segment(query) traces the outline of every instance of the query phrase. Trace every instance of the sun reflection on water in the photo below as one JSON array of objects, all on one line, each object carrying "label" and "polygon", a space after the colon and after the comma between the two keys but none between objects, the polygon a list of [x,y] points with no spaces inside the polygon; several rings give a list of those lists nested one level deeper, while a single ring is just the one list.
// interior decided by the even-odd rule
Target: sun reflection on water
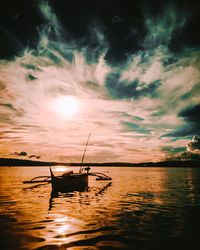
[{"label": "sun reflection on water", "polygon": [[61,223],[57,229],[57,231],[59,234],[63,234],[63,236],[66,232],[70,227],[70,226],[64,223],[62,223],[62,225]]},{"label": "sun reflection on water", "polygon": [[[199,201],[198,197],[199,193],[200,174],[199,169],[159,168],[109,168],[109,174],[112,178],[112,185],[105,181],[100,182],[94,177],[90,177],[89,188],[83,192],[76,191],[68,193],[60,193],[55,197],[51,195],[51,185],[47,183],[41,185],[23,184],[24,180],[33,178],[36,174],[45,176],[49,174],[49,168],[39,167],[21,168],[2,168],[0,173],[1,183],[0,188],[1,218],[1,231],[8,232],[10,242],[14,245],[16,241],[12,242],[10,235],[15,237],[19,242],[20,246],[25,246],[29,249],[37,249],[37,247],[48,249],[78,249],[79,244],[81,249],[91,249],[88,247],[108,247],[117,245],[118,248],[124,248],[122,244],[128,240],[128,244],[132,244],[133,235],[142,235],[141,241],[159,237],[170,237],[174,235],[186,236],[190,237],[189,230],[193,230],[193,225],[199,217]],[[52,167],[53,172],[59,175],[64,171],[73,169],[61,165]],[[102,172],[108,169],[102,167],[101,169],[96,168],[92,171]],[[27,237],[22,238],[18,232],[22,233],[26,230]],[[151,232],[148,228],[152,228]]]},{"label": "sun reflection on water", "polygon": [[67,167],[63,166],[57,166],[52,169],[55,171],[60,173],[63,172],[71,170]]},{"label": "sun reflection on water", "polygon": [[53,172],[58,175],[60,175],[70,170],[68,167],[62,166],[57,166],[53,168]]}]

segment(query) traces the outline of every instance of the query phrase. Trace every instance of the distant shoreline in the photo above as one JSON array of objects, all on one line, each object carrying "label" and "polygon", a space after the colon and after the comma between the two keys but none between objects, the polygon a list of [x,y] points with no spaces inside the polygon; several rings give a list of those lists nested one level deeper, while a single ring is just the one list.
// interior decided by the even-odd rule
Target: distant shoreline
[{"label": "distant shoreline", "polygon": [[118,167],[167,167],[200,167],[200,161],[171,161],[153,162],[135,163],[119,162],[115,162],[95,163],[82,163],[84,164],[78,163],[69,163],[55,162],[37,161],[21,159],[5,158],[0,158],[0,166],[27,166],[36,166],[34,167],[41,166],[56,166],[60,165],[65,166],[81,166],[79,165],[87,166],[106,167],[104,166],[113,167],[111,166]]}]

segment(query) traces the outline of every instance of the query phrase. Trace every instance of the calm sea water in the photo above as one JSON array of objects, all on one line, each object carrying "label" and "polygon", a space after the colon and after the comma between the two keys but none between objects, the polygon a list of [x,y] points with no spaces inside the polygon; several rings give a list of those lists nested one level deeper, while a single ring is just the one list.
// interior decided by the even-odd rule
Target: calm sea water
[{"label": "calm sea water", "polygon": [[[199,243],[200,213],[200,169],[190,168],[168,168],[102,167],[94,167],[91,171],[101,171],[112,177],[112,181],[98,181],[93,177],[89,177],[89,190],[82,192],[59,193],[58,197],[51,197],[51,184],[38,185],[34,184],[23,184],[23,180],[28,180],[39,175],[49,175],[49,167],[0,167],[0,249],[167,249],[171,247],[179,249],[197,249],[192,247]],[[53,167],[55,172],[63,169]]]}]

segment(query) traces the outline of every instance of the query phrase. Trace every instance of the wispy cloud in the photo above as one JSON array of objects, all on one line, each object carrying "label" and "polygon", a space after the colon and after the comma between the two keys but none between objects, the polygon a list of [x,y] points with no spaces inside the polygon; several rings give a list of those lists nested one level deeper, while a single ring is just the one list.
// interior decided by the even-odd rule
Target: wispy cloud
[{"label": "wispy cloud", "polygon": [[[171,6],[164,7],[158,16],[153,15],[149,12],[145,13],[143,22],[146,34],[142,40],[139,36],[141,47],[136,53],[131,52],[126,55],[126,60],[118,61],[112,58],[112,45],[113,37],[109,38],[108,31],[100,21],[94,20],[89,23],[87,36],[84,42],[79,40],[63,27],[61,22],[50,5],[46,2],[42,2],[39,9],[45,21],[43,25],[38,27],[39,39],[36,48],[27,47],[17,56],[11,60],[0,60],[0,93],[1,150],[2,154],[7,155],[17,152],[23,152],[27,151],[31,158],[39,155],[44,158],[58,159],[73,161],[77,161],[81,154],[80,145],[84,145],[86,136],[91,130],[93,134],[93,143],[88,149],[89,161],[154,161],[164,159],[166,153],[173,154],[183,149],[184,146],[193,135],[199,135],[199,98],[198,94],[200,78],[199,66],[200,49],[185,47],[178,53],[171,51],[171,43],[176,35],[181,33],[189,16],[185,11],[179,10]],[[77,115],[67,119],[61,116],[53,109],[54,103],[61,96],[72,96],[79,100],[80,109]],[[124,22],[123,18],[114,15],[110,20],[114,26]],[[85,45],[89,36],[88,46]],[[178,136],[178,140],[171,139]],[[130,27],[129,31],[135,27]]]},{"label": "wispy cloud", "polygon": [[188,15],[188,11],[181,10],[177,10],[174,5],[163,5],[160,15],[155,16],[150,13],[146,13],[147,17],[145,23],[147,31],[147,35],[144,40],[144,45],[146,49],[158,48],[160,45],[164,52],[166,48],[169,44],[173,38],[173,36],[177,35],[176,32],[180,33],[182,30],[186,22]]}]

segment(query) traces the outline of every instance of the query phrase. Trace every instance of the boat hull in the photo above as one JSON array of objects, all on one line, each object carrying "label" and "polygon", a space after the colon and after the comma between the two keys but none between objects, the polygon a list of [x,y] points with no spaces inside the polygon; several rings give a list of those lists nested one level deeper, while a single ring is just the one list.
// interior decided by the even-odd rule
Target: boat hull
[{"label": "boat hull", "polygon": [[62,192],[77,191],[81,191],[85,190],[86,187],[88,187],[88,175],[86,174],[73,174],[73,175],[57,177],[53,176],[51,176],[51,180],[52,190],[55,192]]}]

